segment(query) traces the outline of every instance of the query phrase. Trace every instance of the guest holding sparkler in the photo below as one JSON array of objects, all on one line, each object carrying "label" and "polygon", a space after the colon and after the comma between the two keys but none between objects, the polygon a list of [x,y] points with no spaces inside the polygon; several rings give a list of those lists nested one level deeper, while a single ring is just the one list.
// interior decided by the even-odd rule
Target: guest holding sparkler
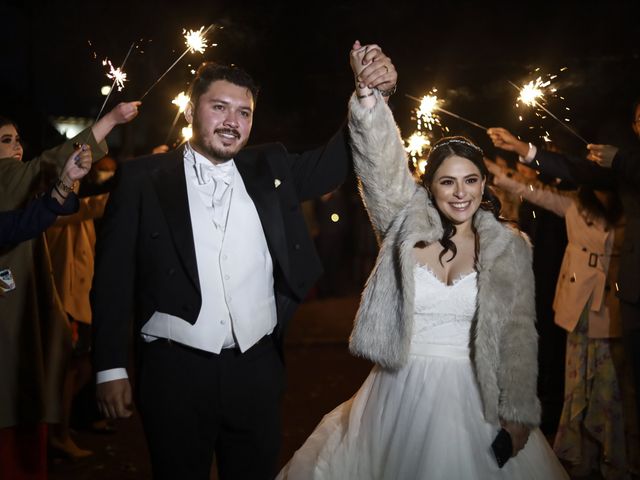
[{"label": "guest holding sparkler", "polygon": [[561,193],[551,187],[533,188],[529,184],[507,177],[496,165],[488,162],[497,187],[520,196],[565,218],[568,238],[568,243],[557,284],[554,306],[556,324],[568,331],[565,376],[565,397],[563,410],[554,445],[555,452],[572,467],[571,473],[575,475],[589,475],[592,470],[599,471],[605,479],[624,478],[630,470],[637,441],[630,433],[634,428],[625,427],[625,423],[633,427],[624,411],[624,398],[631,398],[625,367],[620,361],[624,358],[619,313],[619,305],[614,286],[619,264],[619,252],[623,236],[622,206],[615,192],[592,190],[582,186],[576,194]]},{"label": "guest holding sparkler", "polygon": [[[622,337],[624,342],[626,355],[634,377],[635,391],[635,431],[638,432],[638,421],[640,417],[640,331],[640,243],[640,197],[637,186],[640,179],[640,149],[619,150],[615,147],[603,145],[588,145],[590,162],[582,158],[557,154],[540,149],[521,141],[503,128],[490,128],[488,132],[495,146],[518,153],[522,161],[543,172],[597,190],[616,190],[622,204],[626,219],[623,242],[620,251],[620,267],[614,287],[620,301],[620,314],[622,322]],[[640,137],[640,103],[636,102],[633,107],[632,128],[635,134]]]},{"label": "guest holding sparkler", "polygon": [[[46,423],[56,423],[60,417],[61,378],[70,344],[70,334],[66,318],[60,313],[57,294],[51,278],[50,260],[45,242],[41,238],[24,242],[0,251],[0,265],[12,271],[16,288],[3,299],[0,344],[0,462],[0,478],[43,478],[46,473]],[[9,120],[0,121],[0,210],[10,210],[21,207],[38,191],[33,191],[50,170],[58,175],[73,152],[75,143],[87,143],[95,161],[106,153],[105,137],[115,126],[129,121],[137,115],[138,102],[120,104],[90,127],[64,143],[26,162],[22,161],[23,151],[16,125]],[[60,184],[64,194],[69,192]]]}]

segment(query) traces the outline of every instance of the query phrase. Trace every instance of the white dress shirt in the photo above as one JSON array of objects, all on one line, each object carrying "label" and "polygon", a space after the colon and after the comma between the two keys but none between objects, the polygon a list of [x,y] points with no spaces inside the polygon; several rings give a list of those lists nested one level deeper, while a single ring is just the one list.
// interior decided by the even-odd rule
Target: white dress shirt
[{"label": "white dress shirt", "polygon": [[[221,349],[237,347],[244,352],[276,327],[277,320],[273,284],[273,265],[260,219],[233,160],[215,166],[187,144],[185,148],[184,161],[187,190],[202,301],[200,312],[194,324],[164,312],[156,311],[142,327],[142,336],[146,342],[164,338],[195,348],[214,353],[220,353]],[[119,368],[98,372],[97,383],[126,378],[126,369]]]}]

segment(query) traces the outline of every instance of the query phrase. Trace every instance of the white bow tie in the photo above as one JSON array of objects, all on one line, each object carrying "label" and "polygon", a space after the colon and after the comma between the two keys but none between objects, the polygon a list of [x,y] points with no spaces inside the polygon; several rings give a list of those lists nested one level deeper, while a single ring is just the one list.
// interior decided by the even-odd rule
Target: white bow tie
[{"label": "white bow tie", "polygon": [[201,185],[209,184],[213,180],[222,180],[227,186],[231,183],[233,172],[232,164],[228,162],[219,165],[215,165],[209,162],[201,162],[196,164],[196,168],[195,169],[198,182]]}]

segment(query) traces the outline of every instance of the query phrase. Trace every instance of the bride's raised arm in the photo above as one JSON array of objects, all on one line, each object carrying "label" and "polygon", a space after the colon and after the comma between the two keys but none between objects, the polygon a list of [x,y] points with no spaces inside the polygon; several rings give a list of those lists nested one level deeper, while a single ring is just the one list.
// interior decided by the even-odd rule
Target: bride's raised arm
[{"label": "bride's raised arm", "polygon": [[[397,76],[394,66],[376,45],[361,46],[357,41],[351,52],[351,65],[354,72],[356,88],[349,105],[349,127],[355,170],[360,182],[360,190],[374,228],[379,239],[383,237],[396,214],[410,199],[416,188],[416,183],[408,169],[408,161],[403,142],[390,109],[386,103],[389,95],[394,92]],[[378,88],[369,88],[378,84]]]}]

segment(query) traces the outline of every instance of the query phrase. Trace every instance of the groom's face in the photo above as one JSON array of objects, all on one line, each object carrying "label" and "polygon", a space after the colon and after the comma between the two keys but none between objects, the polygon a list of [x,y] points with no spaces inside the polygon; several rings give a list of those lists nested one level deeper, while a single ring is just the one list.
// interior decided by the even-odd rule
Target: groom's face
[{"label": "groom's face", "polygon": [[193,136],[190,143],[202,154],[215,163],[225,162],[234,157],[247,143],[251,130],[253,117],[254,101],[251,91],[245,87],[239,86],[225,80],[217,80],[210,85],[207,91],[198,98],[195,105],[189,103],[185,111],[185,117],[193,127]]}]

